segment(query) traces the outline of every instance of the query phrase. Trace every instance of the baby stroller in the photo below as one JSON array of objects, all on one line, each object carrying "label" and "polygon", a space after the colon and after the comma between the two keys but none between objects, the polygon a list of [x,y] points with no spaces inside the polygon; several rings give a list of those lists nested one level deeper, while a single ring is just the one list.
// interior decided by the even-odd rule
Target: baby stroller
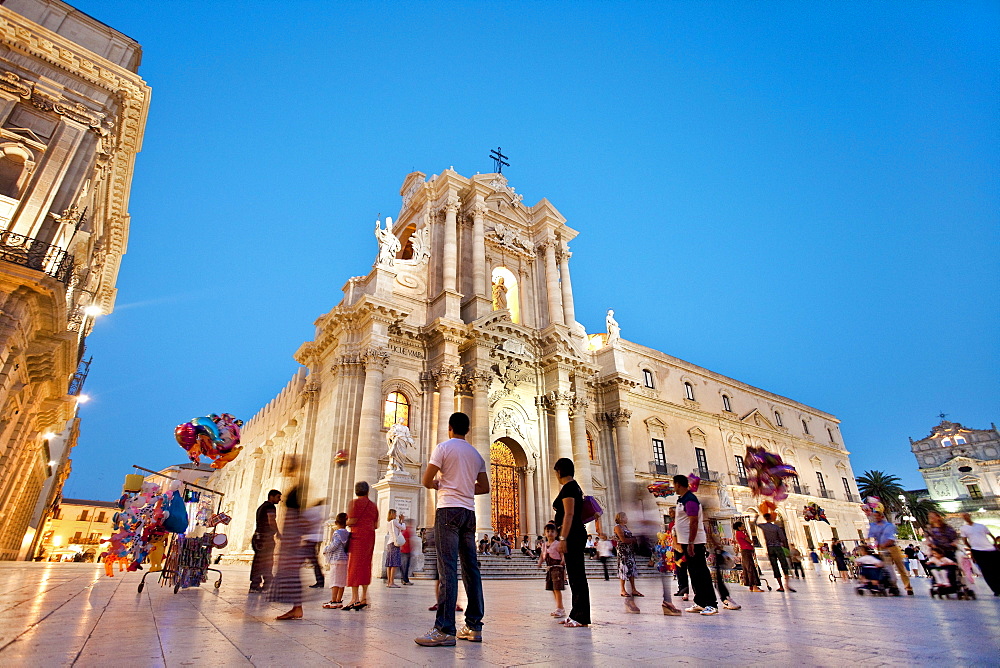
[{"label": "baby stroller", "polygon": [[930,593],[931,597],[948,598],[953,594],[959,599],[974,600],[976,596],[974,591],[966,585],[960,567],[956,564],[946,564],[944,565],[930,566],[931,576],[931,584]]},{"label": "baby stroller", "polygon": [[859,577],[860,583],[856,590],[858,595],[863,595],[867,591],[873,595],[878,596],[886,596],[888,595],[897,596],[901,595],[899,589],[891,575],[885,566],[878,566],[870,564],[860,565]]}]

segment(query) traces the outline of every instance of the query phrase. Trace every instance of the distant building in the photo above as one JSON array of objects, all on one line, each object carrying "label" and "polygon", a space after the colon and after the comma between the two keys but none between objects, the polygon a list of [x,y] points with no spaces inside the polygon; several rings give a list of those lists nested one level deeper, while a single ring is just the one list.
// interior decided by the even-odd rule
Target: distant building
[{"label": "distant building", "polygon": [[976,521],[1000,528],[1000,433],[994,423],[986,430],[970,429],[960,424],[944,420],[933,428],[930,435],[918,441],[910,439],[911,449],[918,462],[919,470],[926,483],[930,498],[946,512],[952,514],[971,512]]},{"label": "distant building", "polygon": [[56,509],[47,517],[34,558],[40,561],[69,561],[80,560],[92,562],[105,550],[99,541],[109,539],[112,534],[112,519],[118,508],[116,503],[90,500],[63,499]]},{"label": "distant building", "polygon": [[37,551],[38,529],[59,499],[78,432],[77,407],[89,365],[85,342],[96,316],[113,312],[117,277],[129,234],[128,202],[135,158],[140,147],[149,106],[150,89],[137,73],[142,53],[139,43],[59,0],[4,0],[0,5],[0,559],[30,558]]}]

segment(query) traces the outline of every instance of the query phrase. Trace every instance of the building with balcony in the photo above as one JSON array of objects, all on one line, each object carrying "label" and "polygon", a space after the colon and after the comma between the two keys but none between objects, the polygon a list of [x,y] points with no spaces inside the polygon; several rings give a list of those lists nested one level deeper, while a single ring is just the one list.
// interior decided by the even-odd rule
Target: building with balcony
[{"label": "building with balcony", "polygon": [[118,508],[116,503],[90,500],[63,499],[59,504],[47,517],[33,556],[37,561],[95,561],[103,551],[100,541],[109,539],[113,533],[112,520]]},{"label": "building with balcony", "polygon": [[[308,503],[325,498],[333,514],[345,509],[358,479],[380,486],[388,477],[387,435],[404,425],[414,441],[391,478],[408,496],[398,496],[395,508],[425,526],[433,524],[435,493],[416,484],[435,444],[447,439],[449,414],[459,409],[472,417],[471,441],[489,464],[492,493],[476,497],[479,532],[537,536],[551,516],[558,485],[551,468],[561,456],[575,460],[577,481],[605,507],[607,532],[616,510],[634,511],[657,524],[677,498],[655,500],[645,487],[676,472],[698,474],[703,480],[700,493],[710,517],[728,531],[734,517],[756,518],[757,501],[750,496],[742,457],[748,444],[759,445],[782,454],[817,493],[797,481],[795,493],[779,505],[779,519],[798,543],[829,539],[834,531],[849,539],[866,526],[856,501],[854,476],[835,416],[621,338],[613,313],[606,314],[607,332],[589,335],[576,319],[570,268],[570,243],[577,233],[546,198],[529,207],[500,172],[465,177],[449,169],[429,178],[417,171],[406,176],[400,190],[402,208],[396,221],[375,227],[379,252],[369,273],[346,281],[340,303],[315,321],[315,338],[301,345],[294,358],[303,365],[286,387],[243,428],[243,453],[213,476],[209,486],[225,493],[225,506],[234,519],[227,529],[230,559],[249,550],[255,510],[268,490],[300,485]],[[809,528],[802,519],[802,507],[811,500],[822,503],[832,524]],[[302,481],[284,478],[284,461],[293,454],[306,464]]]},{"label": "building with balcony", "polygon": [[59,0],[5,0],[0,3],[0,559],[28,558],[37,551],[38,528],[58,501],[78,432],[77,409],[89,365],[85,343],[96,316],[110,314],[114,308],[119,265],[126,249],[129,227],[128,201],[135,157],[140,148],[151,91],[137,73],[142,54],[139,43]]},{"label": "building with balcony", "polygon": [[1000,432],[993,423],[990,429],[970,429],[959,423],[947,421],[942,417],[942,422],[933,428],[928,436],[916,441],[910,439],[911,449],[918,463],[918,468],[926,483],[930,498],[945,512],[953,516],[966,512],[971,513],[975,521],[989,525],[995,533],[1000,533]]}]

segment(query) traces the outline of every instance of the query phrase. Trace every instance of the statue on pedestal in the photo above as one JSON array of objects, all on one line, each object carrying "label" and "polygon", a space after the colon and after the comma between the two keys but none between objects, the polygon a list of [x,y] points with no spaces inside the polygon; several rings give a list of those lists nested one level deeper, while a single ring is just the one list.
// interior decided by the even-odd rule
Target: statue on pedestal
[{"label": "statue on pedestal", "polygon": [[614,311],[610,308],[607,312],[606,320],[607,336],[607,345],[611,346],[615,343],[620,340],[620,327],[614,316]]},{"label": "statue on pedestal", "polygon": [[501,276],[496,279],[492,285],[492,294],[493,310],[496,311],[508,308],[506,295],[508,290],[504,283],[504,278]]},{"label": "statue on pedestal", "polygon": [[410,460],[407,454],[409,448],[414,446],[414,441],[407,426],[397,422],[391,426],[387,433],[388,457],[389,458],[387,472],[394,472],[405,473],[404,463]]},{"label": "statue on pedestal", "polygon": [[375,266],[385,268],[392,267],[395,261],[396,256],[402,248],[401,243],[391,230],[392,219],[387,216],[385,230],[381,229],[381,221],[376,219],[375,234],[379,244],[379,249]]}]

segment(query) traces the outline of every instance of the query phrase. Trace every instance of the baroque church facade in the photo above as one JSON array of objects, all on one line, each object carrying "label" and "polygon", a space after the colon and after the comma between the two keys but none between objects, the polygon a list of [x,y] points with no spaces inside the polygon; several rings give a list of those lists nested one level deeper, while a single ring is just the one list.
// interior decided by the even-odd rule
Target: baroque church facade
[{"label": "baroque church facade", "polygon": [[[676,498],[654,499],[645,486],[675,473],[697,473],[702,479],[700,493],[710,517],[727,529],[734,517],[756,518],[756,500],[750,496],[742,456],[748,444],[763,445],[796,466],[800,474],[779,512],[793,540],[801,545],[832,537],[855,538],[866,525],[859,507],[853,473],[835,416],[623,339],[611,311],[607,316],[608,332],[589,334],[576,320],[571,277],[571,243],[578,233],[546,198],[529,207],[502,174],[461,175],[450,169],[429,178],[417,171],[406,176],[401,188],[402,208],[396,221],[375,229],[380,251],[370,273],[347,280],[340,303],[316,320],[315,340],[304,343],[294,355],[302,367],[287,386],[244,427],[242,455],[213,476],[209,485],[223,492],[231,515],[229,560],[249,555],[254,513],[269,488],[287,489],[282,463],[295,454],[303,464],[307,500],[327,499],[332,514],[347,508],[356,481],[379,482],[389,470],[387,436],[396,424],[407,426],[413,444],[401,458],[403,474],[418,481],[435,444],[446,439],[448,415],[459,409],[471,417],[470,441],[490,464],[491,494],[476,497],[479,532],[537,536],[552,514],[551,503],[559,488],[551,469],[558,457],[572,458],[584,492],[598,498],[610,519],[621,509],[660,524]],[[420,489],[410,507],[398,508],[421,526],[432,526],[436,492]],[[823,506],[831,523],[818,530],[802,521],[801,507],[811,501]]]}]

